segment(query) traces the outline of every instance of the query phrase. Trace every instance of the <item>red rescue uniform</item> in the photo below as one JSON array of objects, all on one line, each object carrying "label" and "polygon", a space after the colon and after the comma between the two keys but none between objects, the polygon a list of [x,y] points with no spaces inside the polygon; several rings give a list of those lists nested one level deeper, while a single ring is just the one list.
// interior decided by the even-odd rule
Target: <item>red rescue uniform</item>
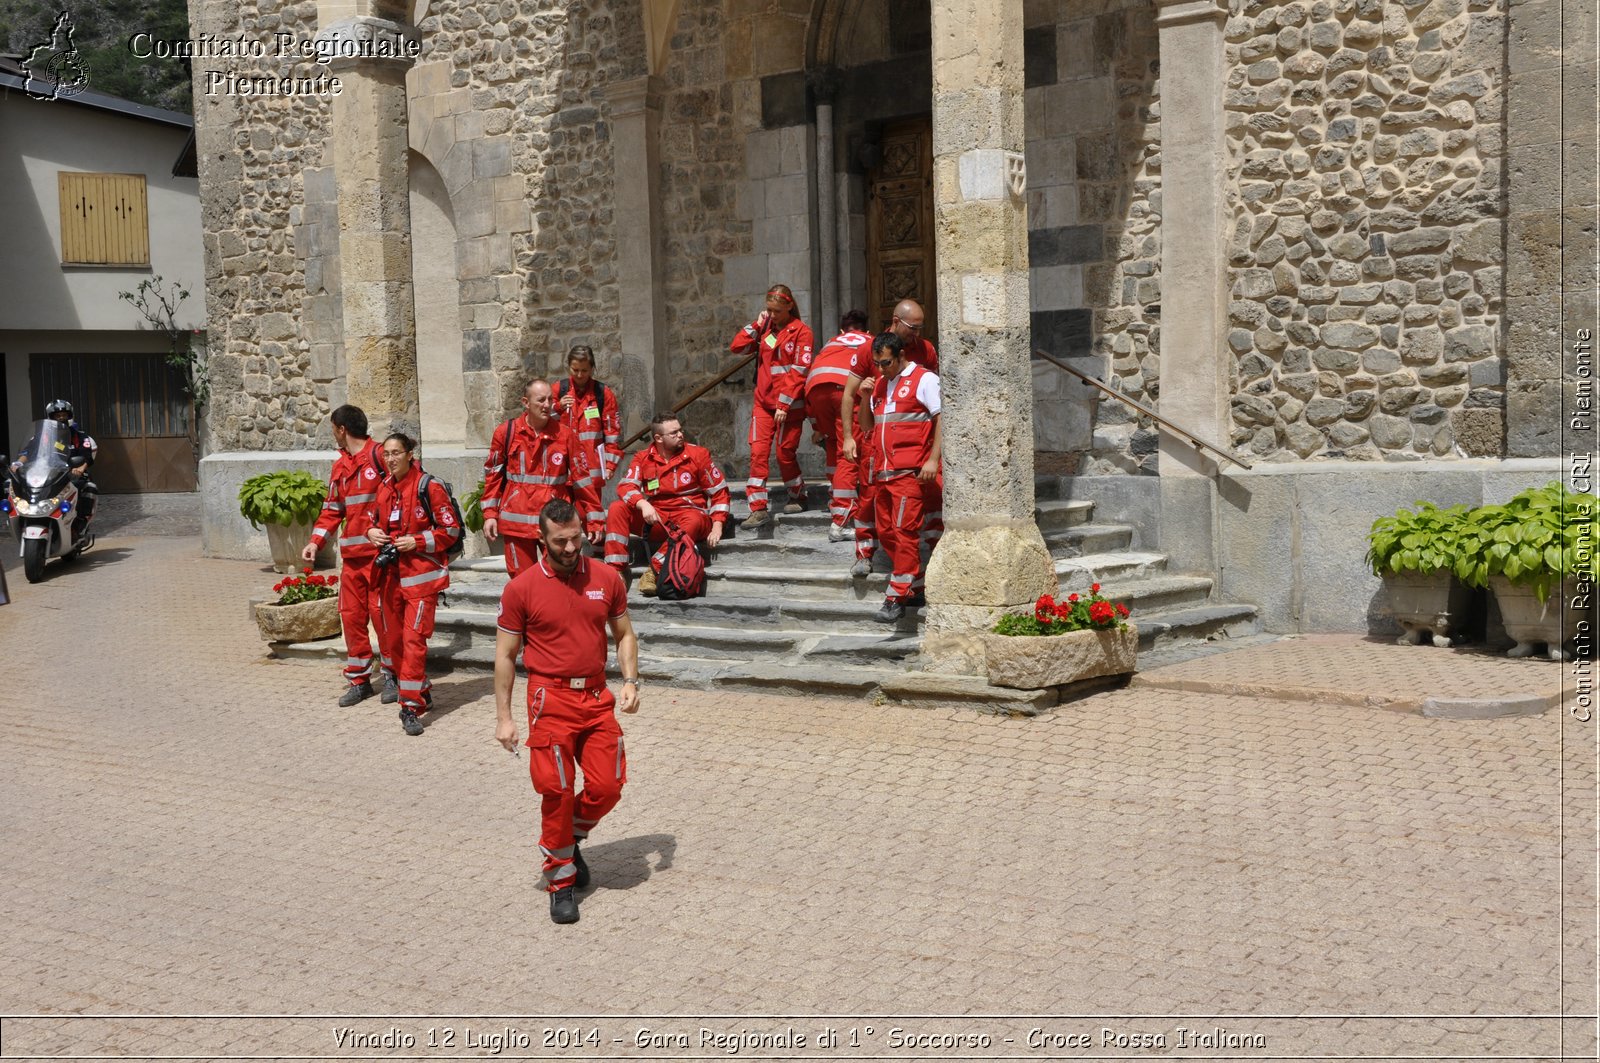
[{"label": "red rescue uniform", "polygon": [[[622,579],[611,568],[580,557],[573,575],[562,579],[543,559],[509,582],[502,594],[497,627],[523,639],[523,663],[528,675],[528,739],[532,783],[541,798],[540,844],[546,888],[550,892],[571,884],[574,874],[573,849],[618,802],[627,776],[623,733],[614,713],[615,698],[605,687],[608,622],[626,614],[626,593]],[[577,792],[577,772],[583,773],[583,791]]]},{"label": "red rescue uniform", "polygon": [[[371,522],[379,484],[385,476],[381,447],[377,440],[369,440],[365,448],[355,456],[342,449],[330,473],[329,492],[311,534],[311,543],[319,550],[333,530],[340,527],[337,543],[342,564],[338,592],[338,605],[347,654],[342,674],[353,687],[372,680],[373,646],[368,626],[378,606],[372,561],[378,549],[365,537]],[[384,653],[381,666],[392,671],[394,662]]]},{"label": "red rescue uniform", "polygon": [[931,456],[936,417],[942,410],[938,376],[912,363],[892,380],[880,378],[874,385],[870,400],[873,413],[874,483],[877,532],[893,564],[886,599],[903,603],[921,590],[923,571],[920,549],[924,541],[935,546],[942,529],[942,494],[937,480],[922,484],[916,475]]},{"label": "red rescue uniform", "polygon": [[932,343],[919,335],[903,342],[902,352],[904,357],[915,364],[936,374],[938,373],[939,363],[937,352]]},{"label": "red rescue uniform", "polygon": [[586,533],[596,532],[604,525],[598,487],[590,470],[586,453],[573,431],[553,416],[541,429],[531,428],[524,414],[496,427],[485,464],[485,484],[481,506],[485,519],[497,519],[504,540],[507,571],[513,578],[533,562],[539,537],[538,514],[547,502],[559,498],[570,502],[581,516]]},{"label": "red rescue uniform", "polygon": [[[749,437],[751,452],[750,476],[747,485],[747,500],[752,513],[768,508],[767,478],[770,470],[770,453],[776,437],[779,471],[791,500],[803,499],[805,486],[796,455],[803,432],[804,380],[812,359],[814,339],[811,329],[796,316],[780,329],[758,329],[754,322],[736,333],[729,347],[735,354],[745,355],[754,350],[758,353],[757,376]],[[780,430],[775,413],[781,408],[787,413]]]},{"label": "red rescue uniform", "polygon": [[[661,520],[688,534],[696,542],[704,541],[715,524],[724,524],[729,514],[730,495],[724,476],[706,448],[686,442],[680,452],[669,460],[652,445],[636,455],[618,486],[618,498],[608,509],[604,557],[605,563],[621,570],[628,566],[628,536],[645,533],[644,519],[637,505],[646,500],[658,511]],[[658,573],[665,555],[666,533],[658,524],[650,527],[647,542],[655,548],[649,563]]]},{"label": "red rescue uniform", "polygon": [[416,550],[400,553],[397,561],[378,572],[379,607],[374,613],[381,646],[397,677],[401,706],[422,716],[431,700],[426,672],[426,645],[433,632],[438,595],[450,585],[446,552],[463,531],[456,523],[445,486],[430,477],[427,510],[417,498],[423,472],[416,464],[398,481],[384,479],[377,493],[372,525],[394,537],[415,536],[418,541]]},{"label": "red rescue uniform", "polygon": [[806,403],[814,429],[824,437],[825,462],[831,485],[830,514],[833,524],[844,527],[853,519],[858,503],[858,463],[842,460],[840,449],[846,432],[859,436],[856,426],[843,425],[842,401],[845,388],[851,377],[867,380],[875,371],[870,352],[872,338],[868,333],[851,330],[837,336],[816,353],[805,381]]},{"label": "red rescue uniform", "polygon": [[[585,453],[593,481],[597,498],[622,458],[620,413],[615,392],[598,381],[592,379],[579,391],[569,378],[559,384],[555,396],[558,412],[561,398],[570,393],[574,398],[571,409],[557,413],[561,422],[573,431]],[[603,518],[597,514],[596,521]]]}]

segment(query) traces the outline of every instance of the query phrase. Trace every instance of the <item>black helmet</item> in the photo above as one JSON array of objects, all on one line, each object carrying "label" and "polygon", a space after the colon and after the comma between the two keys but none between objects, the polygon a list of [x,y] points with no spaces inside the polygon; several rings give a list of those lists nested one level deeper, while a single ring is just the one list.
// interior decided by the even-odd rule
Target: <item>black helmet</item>
[{"label": "black helmet", "polygon": [[56,399],[47,404],[45,408],[45,414],[47,418],[54,419],[64,412],[70,420],[74,412],[72,404],[65,399]]}]

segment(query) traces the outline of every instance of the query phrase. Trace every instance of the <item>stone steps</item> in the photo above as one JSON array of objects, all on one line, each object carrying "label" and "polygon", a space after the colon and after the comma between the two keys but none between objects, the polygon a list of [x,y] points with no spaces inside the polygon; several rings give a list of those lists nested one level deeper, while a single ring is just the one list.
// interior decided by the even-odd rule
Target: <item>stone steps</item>
[{"label": "stone steps", "polygon": [[[880,552],[872,575],[852,579],[853,542],[827,542],[828,513],[816,504],[807,513],[776,515],[773,524],[754,533],[739,530],[721,546],[708,570],[708,595],[688,602],[667,602],[630,592],[630,612],[641,641],[641,675],[648,681],[691,686],[873,697],[931,705],[962,704],[1001,712],[1032,713],[1055,703],[1055,691],[1025,692],[992,688],[979,678],[924,673],[918,668],[923,610],[911,609],[893,626],[874,621],[887,583],[888,559]],[[1134,530],[1127,524],[1095,522],[1093,502],[1058,499],[1059,480],[1042,477],[1036,512],[1064,594],[1086,594],[1095,582],[1113,599],[1127,602],[1140,629],[1140,652],[1169,654],[1211,640],[1248,638],[1258,631],[1254,607],[1213,602],[1210,579],[1168,572],[1165,554],[1131,548]],[[495,614],[505,579],[502,557],[456,560],[446,601],[438,611],[430,657],[464,667],[492,668],[496,637]],[[325,646],[281,647],[289,655],[324,654]],[[786,498],[780,488],[772,494],[777,509]]]}]

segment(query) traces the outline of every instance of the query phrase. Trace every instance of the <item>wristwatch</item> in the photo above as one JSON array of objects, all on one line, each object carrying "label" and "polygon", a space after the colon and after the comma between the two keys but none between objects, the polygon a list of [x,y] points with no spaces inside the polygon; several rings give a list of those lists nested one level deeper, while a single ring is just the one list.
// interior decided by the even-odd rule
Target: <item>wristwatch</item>
[{"label": "wristwatch", "polygon": [[620,681],[624,685],[632,684],[638,688],[640,685],[640,681],[638,677],[625,677]]}]

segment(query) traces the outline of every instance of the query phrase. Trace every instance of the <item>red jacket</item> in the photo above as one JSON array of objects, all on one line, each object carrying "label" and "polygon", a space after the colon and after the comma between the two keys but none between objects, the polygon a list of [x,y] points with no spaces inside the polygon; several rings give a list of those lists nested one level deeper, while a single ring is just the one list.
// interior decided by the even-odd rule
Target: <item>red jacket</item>
[{"label": "red jacket", "polygon": [[418,549],[399,554],[397,566],[401,597],[419,600],[440,592],[449,586],[446,550],[463,532],[455,520],[448,495],[440,481],[431,480],[426,511],[419,502],[418,491],[423,471],[419,465],[414,465],[398,482],[387,478],[379,486],[371,524],[395,538],[410,535],[418,537]]},{"label": "red jacket", "polygon": [[525,416],[520,416],[497,427],[493,435],[485,465],[485,485],[481,506],[485,519],[496,519],[501,523],[500,534],[527,539],[538,538],[538,512],[552,499],[561,498],[573,503],[588,532],[603,527],[604,514],[600,506],[599,489],[592,476],[585,450],[572,430],[553,417],[539,431],[530,427]]},{"label": "red jacket", "polygon": [[843,387],[851,374],[866,380],[874,376],[875,368],[871,360],[871,334],[852,330],[841,333],[816,352],[804,384],[807,395],[817,387],[832,385]]},{"label": "red jacket", "polygon": [[709,515],[713,524],[726,522],[730,509],[730,496],[723,474],[705,447],[687,443],[675,457],[666,460],[652,445],[636,455],[618,486],[619,499],[632,508],[643,498],[664,514],[689,509]]},{"label": "red jacket", "polygon": [[605,387],[603,400],[597,397],[597,382],[592,379],[584,391],[575,390],[569,378],[558,386],[556,399],[569,392],[575,396],[571,410],[557,413],[560,421],[573,431],[585,451],[591,473],[597,477],[597,491],[608,479],[622,458],[620,417],[616,393],[611,387]]},{"label": "red jacket", "polygon": [[934,374],[914,363],[901,375],[891,380],[880,377],[874,384],[870,401],[874,417],[873,438],[873,479],[881,481],[916,472],[930,458],[934,431],[934,413],[917,398],[917,391],[923,378]]},{"label": "red jacket", "polygon": [[740,330],[729,344],[735,354],[744,355],[758,349],[758,373],[754,396],[756,405],[773,412],[780,406],[793,407],[802,403],[805,377],[811,363],[814,338],[809,327],[796,317],[781,329],[757,331],[754,322]]},{"label": "red jacket", "polygon": [[365,536],[372,523],[373,505],[380,482],[387,477],[381,454],[381,445],[375,440],[370,440],[361,453],[354,456],[342,448],[332,467],[327,498],[315,523],[311,541],[319,550],[329,534],[343,521],[343,529],[337,541],[341,557],[346,561],[366,560],[376,555],[377,549]]}]

